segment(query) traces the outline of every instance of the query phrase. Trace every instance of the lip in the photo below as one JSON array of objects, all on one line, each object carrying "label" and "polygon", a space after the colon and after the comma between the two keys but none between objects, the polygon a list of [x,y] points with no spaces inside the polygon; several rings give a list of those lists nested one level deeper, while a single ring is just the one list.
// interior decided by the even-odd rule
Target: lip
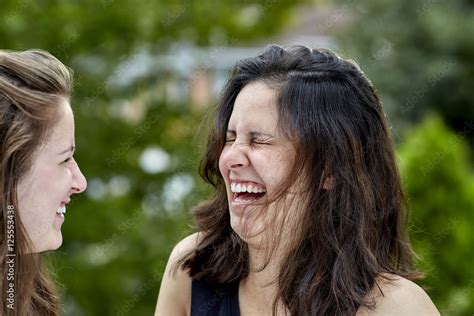
[{"label": "lip", "polygon": [[229,187],[228,185],[229,198],[231,206],[232,206],[231,211],[235,212],[239,214],[243,212],[243,209],[254,203],[250,201],[236,201],[236,199],[237,193],[232,192],[230,188],[231,184],[234,183],[244,185],[250,185],[262,188],[266,190],[266,187],[262,184],[258,182],[252,180],[239,178],[229,178]]},{"label": "lip", "polygon": [[233,184],[237,185],[250,186],[258,188],[263,189],[264,192],[266,192],[266,186],[258,182],[246,179],[241,179],[229,178],[229,182],[227,188],[231,195],[233,201],[235,198],[235,192],[233,192],[231,188]]},{"label": "lip", "polygon": [[[62,200],[59,207],[66,207],[66,204],[67,206],[70,202],[71,200],[69,197],[67,200],[63,201]],[[62,217],[63,218],[64,218],[64,214],[66,213],[58,214],[60,213],[55,213],[58,215]]]},{"label": "lip", "polygon": [[56,213],[53,224],[56,229],[56,230],[60,231],[61,227],[61,226],[64,222],[65,221],[65,217],[60,215]]},{"label": "lip", "polygon": [[229,178],[229,182],[231,183],[246,184],[252,184],[260,186],[265,187],[264,185],[258,182],[250,180],[244,179],[239,179]]}]

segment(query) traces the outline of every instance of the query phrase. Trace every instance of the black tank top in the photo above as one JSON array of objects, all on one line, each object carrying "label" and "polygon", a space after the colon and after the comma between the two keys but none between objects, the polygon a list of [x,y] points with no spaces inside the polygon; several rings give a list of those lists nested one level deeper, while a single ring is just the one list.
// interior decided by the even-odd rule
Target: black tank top
[{"label": "black tank top", "polygon": [[191,316],[240,316],[238,296],[239,282],[225,285],[213,286],[204,281],[192,280],[191,309]]}]

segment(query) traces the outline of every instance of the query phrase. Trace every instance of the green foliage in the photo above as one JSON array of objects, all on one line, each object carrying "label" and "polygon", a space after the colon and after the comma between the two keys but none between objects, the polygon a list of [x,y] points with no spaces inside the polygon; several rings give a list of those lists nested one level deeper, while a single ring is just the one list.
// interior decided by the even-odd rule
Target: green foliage
[{"label": "green foliage", "polygon": [[467,315],[474,310],[474,270],[471,266],[474,262],[472,224],[474,220],[474,175],[468,159],[468,148],[464,134],[450,132],[437,116],[431,115],[418,126],[406,134],[406,141],[399,147],[399,156],[411,207],[411,237],[416,251],[420,256],[420,266],[428,276],[422,283],[428,287],[428,292],[443,315]]},{"label": "green foliage", "polygon": [[[396,128],[402,126],[398,121],[418,121],[426,113],[434,108],[442,115],[446,123],[456,131],[463,131],[468,123],[474,123],[474,94],[470,93],[474,77],[474,22],[474,6],[472,1],[466,0],[441,1],[437,0],[410,1],[412,0],[382,1],[363,0],[347,4],[345,0],[339,2],[350,8],[351,16],[350,22],[340,29],[340,43],[345,52],[356,59],[381,92],[382,98],[393,119],[397,120]],[[474,146],[474,138],[472,133],[468,139]]]},{"label": "green foliage", "polygon": [[[62,247],[52,254],[59,280],[63,285],[63,299],[66,315],[151,315],[154,310],[163,270],[173,245],[191,231],[191,207],[206,196],[205,187],[196,174],[204,138],[200,128],[204,110],[193,106],[185,99],[181,102],[169,102],[164,95],[167,81],[178,76],[162,69],[129,82],[125,87],[115,87],[109,81],[129,76],[125,68],[144,51],[154,57],[168,53],[171,46],[184,43],[202,47],[244,46],[249,42],[274,34],[285,26],[292,9],[298,2],[288,0],[230,1],[182,1],[166,0],[154,1],[104,0],[64,1],[2,0],[0,38],[3,48],[18,50],[38,48],[50,51],[75,71],[75,90],[72,102],[76,124],[76,158],[89,183],[87,194],[75,197],[69,207],[62,230],[64,239]],[[168,166],[155,173],[146,172],[140,164],[144,152],[149,149],[168,156]],[[204,70],[210,62],[205,60],[196,68]],[[184,183],[192,191],[179,193]],[[227,49],[214,53],[225,57]]]},{"label": "green foliage", "polygon": [[[272,0],[247,1],[105,0],[64,1],[2,0],[0,38],[3,48],[19,50],[33,48],[47,49],[74,70],[76,83],[73,101],[76,123],[77,160],[89,182],[88,192],[74,198],[68,210],[63,228],[64,245],[53,255],[59,281],[64,285],[63,298],[66,315],[152,315],[161,278],[170,250],[176,242],[191,231],[190,208],[206,196],[208,190],[198,178],[197,169],[204,139],[201,124],[203,111],[188,104],[170,102],[161,96],[167,80],[178,75],[158,71],[118,88],[109,84],[110,79],[126,77],[127,73],[122,67],[144,50],[155,56],[168,52],[175,43],[191,43],[197,46],[244,46],[260,40],[259,46],[267,44],[265,39],[283,29],[291,19],[292,8],[308,1]],[[385,104],[396,119],[395,128],[405,127],[401,122],[418,120],[433,103],[448,123],[457,129],[457,137],[446,129],[439,119],[431,118],[407,135],[399,151],[413,214],[412,237],[416,250],[424,257],[420,264],[429,275],[424,284],[431,287],[429,294],[446,315],[461,315],[474,311],[472,253],[473,240],[469,225],[473,222],[473,177],[464,140],[472,136],[473,102],[472,92],[474,47],[472,37],[472,3],[466,0],[443,1],[359,1],[342,4],[341,12],[350,15],[348,28],[341,28],[341,47],[357,60],[382,93]],[[145,172],[139,162],[144,152],[151,148],[169,154],[169,166],[155,173]],[[172,193],[178,191],[177,182],[191,183],[192,190],[174,198]],[[328,17],[322,32],[338,25],[339,15]],[[134,120],[122,114],[130,109],[134,111]],[[226,49],[217,53],[225,57]]]},{"label": "green foliage", "polygon": [[[172,246],[188,232],[191,221],[189,211],[202,195],[196,186],[198,182],[196,168],[198,162],[195,139],[195,126],[199,125],[200,116],[184,107],[172,108],[162,104],[151,104],[148,112],[141,121],[133,124],[106,116],[95,116],[81,106],[76,110],[77,140],[80,145],[78,162],[89,181],[89,190],[103,193],[75,197],[67,214],[63,230],[64,242],[59,254],[55,254],[56,260],[60,265],[58,274],[65,287],[64,296],[68,315],[150,315],[153,311],[163,271]],[[170,168],[156,174],[145,173],[139,164],[140,155],[150,146],[156,146],[169,153],[171,160]],[[166,188],[180,177],[191,178],[194,190],[175,202],[165,195],[174,193]],[[129,189],[121,193],[120,186],[124,186]]]}]

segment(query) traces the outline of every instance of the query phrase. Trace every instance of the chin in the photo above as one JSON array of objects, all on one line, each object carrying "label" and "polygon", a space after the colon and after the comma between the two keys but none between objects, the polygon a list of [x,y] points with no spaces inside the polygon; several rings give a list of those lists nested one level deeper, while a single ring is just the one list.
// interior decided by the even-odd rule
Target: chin
[{"label": "chin", "polygon": [[42,245],[36,252],[40,252],[56,250],[61,246],[63,241],[61,233],[56,233],[55,236],[52,237],[47,244]]},{"label": "chin", "polygon": [[55,250],[59,248],[62,244],[63,241],[62,234],[59,232],[58,236],[52,245],[49,250]]},{"label": "chin", "polygon": [[242,240],[248,243],[252,243],[252,244],[256,243],[261,239],[259,238],[264,231],[263,227],[260,223],[256,223],[251,219],[239,217],[231,214],[231,218],[230,223],[233,230]]}]

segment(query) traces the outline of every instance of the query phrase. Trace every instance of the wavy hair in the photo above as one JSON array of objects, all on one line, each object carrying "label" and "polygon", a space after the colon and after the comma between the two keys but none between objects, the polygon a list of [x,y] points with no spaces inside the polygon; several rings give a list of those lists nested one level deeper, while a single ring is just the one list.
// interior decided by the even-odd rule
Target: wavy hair
[{"label": "wavy hair", "polygon": [[[214,188],[214,195],[193,210],[197,229],[205,234],[196,247],[179,261],[180,267],[188,271],[191,277],[214,283],[230,283],[247,277],[249,266],[248,247],[231,228],[226,190],[218,165],[235,99],[244,86],[256,81],[263,81],[276,90],[279,116],[279,127],[295,146],[296,164],[287,179],[303,178],[304,205],[292,242],[278,275],[278,292],[272,309],[276,315],[278,301],[282,301],[291,315],[354,315],[361,306],[374,308],[374,302],[368,300],[367,295],[376,284],[376,278],[387,273],[399,275],[414,280],[422,275],[416,271],[412,260],[414,255],[406,232],[407,220],[407,206],[396,162],[390,130],[380,101],[371,83],[353,61],[344,59],[327,50],[296,46],[285,48],[271,44],[260,56],[243,60],[237,63],[217,105],[214,123],[208,138],[207,147],[200,169],[202,178]],[[324,182],[330,176],[332,189],[324,188]]]},{"label": "wavy hair", "polygon": [[[2,300],[0,315],[59,315],[59,301],[56,291],[55,285],[40,253],[34,253],[32,243],[20,219],[18,205],[17,189],[19,181],[27,174],[31,167],[36,153],[53,129],[60,116],[59,106],[64,98],[69,100],[72,88],[72,72],[48,52],[37,50],[18,52],[0,50],[0,201],[0,259]],[[7,291],[12,280],[14,284],[14,311],[9,307]],[[8,260],[15,256],[14,269],[9,269]],[[8,247],[13,240],[14,247]],[[13,215],[9,210],[14,209]]]}]

